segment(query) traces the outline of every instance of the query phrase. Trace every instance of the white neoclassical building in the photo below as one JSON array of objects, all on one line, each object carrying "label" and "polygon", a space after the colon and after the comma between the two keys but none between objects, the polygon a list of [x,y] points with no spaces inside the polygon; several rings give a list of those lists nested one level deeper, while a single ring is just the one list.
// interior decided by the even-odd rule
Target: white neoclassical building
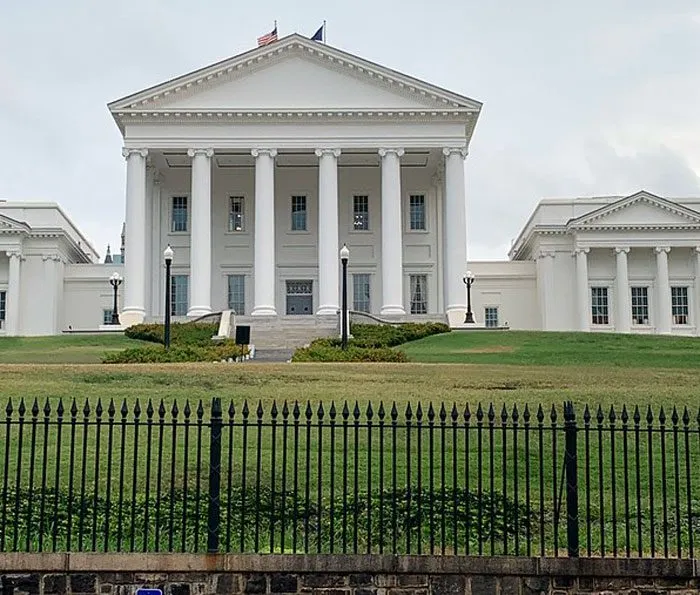
[{"label": "white neoclassical building", "polygon": [[628,196],[541,200],[504,261],[467,262],[465,161],[481,103],[296,34],[110,103],[109,109],[122,134],[127,176],[124,256],[101,265],[96,252],[56,204],[0,202],[0,334],[52,334],[70,330],[94,330],[111,319],[113,294],[107,278],[115,271],[124,276],[118,306],[123,324],[163,319],[165,284],[162,250],[173,246],[172,315],[185,319],[231,308],[255,329],[292,321],[334,325],[340,301],[339,247],[349,248],[349,307],[391,319],[438,319],[458,327],[464,320],[466,293],[462,278],[468,268],[476,274],[471,300],[479,324],[528,329],[700,334],[700,199],[663,198],[644,191]]}]

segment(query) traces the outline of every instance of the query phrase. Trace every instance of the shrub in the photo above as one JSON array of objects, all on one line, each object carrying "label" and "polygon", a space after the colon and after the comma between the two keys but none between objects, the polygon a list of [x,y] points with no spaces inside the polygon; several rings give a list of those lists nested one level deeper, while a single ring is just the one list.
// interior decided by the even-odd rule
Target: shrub
[{"label": "shrub", "polygon": [[431,335],[449,332],[449,327],[441,323],[406,323],[398,325],[386,325],[356,324],[351,327],[352,338],[350,338],[347,350],[341,350],[341,340],[336,337],[318,339],[312,342],[308,347],[296,350],[293,357],[293,362],[307,362],[311,361],[324,362],[406,362],[407,358],[404,352],[391,348],[404,343],[415,340]]},{"label": "shrub", "polygon": [[388,348],[361,347],[349,345],[347,350],[342,350],[339,345],[332,345],[326,340],[319,340],[304,348],[296,349],[292,361],[297,362],[403,362],[408,360],[404,352]]},{"label": "shrub", "polygon": [[[218,324],[214,323],[208,323],[189,322],[185,323],[175,323],[171,325],[171,344],[206,345],[210,343],[213,336],[217,335],[218,329]],[[125,330],[125,334],[128,338],[162,344],[164,343],[164,324],[138,324],[130,327]]]},{"label": "shrub", "polygon": [[445,333],[450,331],[449,326],[443,323],[432,322],[428,323],[407,323],[395,325],[354,324],[351,328],[352,337],[351,344],[366,347],[393,347],[405,343],[423,338],[431,335]]},{"label": "shrub", "polygon": [[247,354],[249,349],[245,346],[236,345],[233,341],[225,341],[215,344],[211,343],[207,345],[187,344],[175,344],[168,350],[159,345],[131,348],[117,352],[108,354],[102,359],[103,363],[114,364],[156,363],[191,362],[212,362],[236,358]]}]

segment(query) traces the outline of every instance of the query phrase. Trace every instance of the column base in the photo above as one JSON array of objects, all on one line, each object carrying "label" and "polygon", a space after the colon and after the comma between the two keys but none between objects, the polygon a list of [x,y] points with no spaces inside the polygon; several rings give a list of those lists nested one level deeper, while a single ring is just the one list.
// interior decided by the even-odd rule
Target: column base
[{"label": "column base", "polygon": [[405,310],[402,306],[398,305],[386,305],[381,307],[380,314],[383,315],[404,315],[406,314]]},{"label": "column base", "polygon": [[255,306],[252,312],[251,311],[251,316],[277,316],[276,309],[272,306]]},{"label": "column base", "polygon": [[211,307],[205,307],[199,306],[201,307],[193,307],[188,310],[187,315],[188,318],[195,318],[207,315],[212,313]]},{"label": "column base", "polygon": [[[461,307],[454,307],[446,310],[446,316],[448,321],[448,325],[452,328],[465,326],[466,306]],[[477,326],[476,317],[473,318],[475,322],[469,323],[469,324]]]},{"label": "column base", "polygon": [[316,312],[316,315],[321,316],[337,316],[340,309],[339,306],[333,305],[324,305],[320,306]]},{"label": "column base", "polygon": [[121,327],[127,328],[134,325],[143,323],[145,316],[145,309],[135,309],[126,309],[120,313],[119,318],[119,323]]}]

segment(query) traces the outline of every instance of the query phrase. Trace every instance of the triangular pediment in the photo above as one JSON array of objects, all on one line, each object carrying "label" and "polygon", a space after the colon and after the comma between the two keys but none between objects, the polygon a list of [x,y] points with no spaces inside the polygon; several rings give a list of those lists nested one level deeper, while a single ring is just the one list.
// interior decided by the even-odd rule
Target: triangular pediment
[{"label": "triangular pediment", "polygon": [[270,45],[258,48],[113,102],[109,107],[114,114],[138,111],[220,111],[343,110],[384,110],[388,111],[417,110],[458,110],[468,113],[479,112],[481,103],[362,59],[332,47],[294,34]]},{"label": "triangular pediment", "polygon": [[572,220],[568,224],[569,229],[586,228],[626,228],[630,227],[641,228],[667,227],[695,225],[700,225],[700,213],[684,206],[644,191],[642,191],[612,203]]},{"label": "triangular pediment", "polygon": [[26,223],[18,221],[5,215],[0,212],[0,233],[5,232],[26,232],[30,231],[30,227]]}]

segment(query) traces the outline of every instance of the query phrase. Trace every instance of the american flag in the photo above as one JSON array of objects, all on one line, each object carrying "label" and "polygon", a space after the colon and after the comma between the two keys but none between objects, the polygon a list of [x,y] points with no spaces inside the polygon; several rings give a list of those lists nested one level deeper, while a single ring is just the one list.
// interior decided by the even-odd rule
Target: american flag
[{"label": "american flag", "polygon": [[258,47],[263,46],[269,44],[278,40],[277,30],[277,26],[275,25],[274,29],[270,32],[262,36],[257,38]]}]

